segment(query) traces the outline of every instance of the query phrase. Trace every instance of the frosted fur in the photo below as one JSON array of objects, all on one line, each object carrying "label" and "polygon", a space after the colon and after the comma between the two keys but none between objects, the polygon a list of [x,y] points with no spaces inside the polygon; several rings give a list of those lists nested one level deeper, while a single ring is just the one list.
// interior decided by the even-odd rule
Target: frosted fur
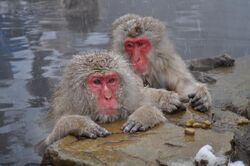
[{"label": "frosted fur", "polygon": [[[125,61],[120,58],[112,52],[101,51],[103,52],[97,52],[85,54],[83,53],[76,55],[66,69],[62,80],[59,84],[54,96],[53,105],[52,103],[53,114],[56,119],[63,114],[72,114],[85,115],[90,116],[93,120],[101,122],[111,122],[120,118],[124,119],[128,117],[129,112],[134,110],[141,98],[140,94],[138,94],[138,89],[134,75],[130,70],[128,66]],[[117,93],[117,97],[119,106],[119,110],[117,114],[110,116],[100,115],[97,111],[96,107],[95,98],[86,86],[85,81],[88,75],[95,72],[105,72],[107,71],[116,71],[121,77],[122,75],[120,88]]]},{"label": "frosted fur", "polygon": [[[113,52],[104,50],[91,53],[82,53],[75,56],[66,68],[62,78],[54,94],[51,111],[48,118],[55,122],[55,125],[52,131],[45,140],[40,143],[37,148],[40,152],[44,151],[46,147],[55,141],[67,135],[84,136],[90,138],[95,138],[98,136],[102,137],[111,134],[111,133],[97,124],[98,123],[108,123],[120,119],[128,119],[124,126],[134,127],[130,124],[136,124],[137,128],[126,128],[126,132],[134,132],[148,129],[166,120],[162,113],[151,101],[149,97],[140,92],[142,88],[144,88],[136,76],[129,67],[129,66],[123,58]],[[120,84],[115,96],[118,104],[118,107],[115,113],[111,115],[105,115],[98,111],[98,103],[96,103],[95,94],[94,96],[86,84],[86,80],[90,74],[97,73],[111,72],[112,71],[117,73],[120,77]]]},{"label": "frosted fur", "polygon": [[112,29],[112,49],[119,53],[125,58],[129,60],[126,52],[124,48],[124,40],[128,37],[134,37],[142,35],[147,37],[150,41],[152,45],[152,48],[148,54],[147,53],[148,65],[146,71],[142,74],[135,71],[149,87],[156,88],[163,88],[172,91],[174,91],[183,97],[187,97],[190,94],[194,93],[198,96],[204,99],[204,107],[209,108],[211,104],[211,98],[209,93],[205,84],[198,83],[193,77],[187,68],[184,62],[181,58],[177,53],[174,48],[167,36],[166,29],[164,23],[152,17],[142,17],[138,15],[132,14],[128,14],[121,17],[114,21]]}]

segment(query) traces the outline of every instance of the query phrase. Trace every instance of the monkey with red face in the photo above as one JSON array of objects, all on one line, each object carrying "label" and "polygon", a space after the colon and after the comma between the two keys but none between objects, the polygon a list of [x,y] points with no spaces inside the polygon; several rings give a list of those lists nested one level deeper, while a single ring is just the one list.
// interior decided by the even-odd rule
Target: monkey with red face
[{"label": "monkey with red face", "polygon": [[127,122],[123,125],[122,130],[125,132],[133,132],[146,130],[166,120],[161,111],[151,103],[149,99],[142,94],[138,85],[136,75],[131,70],[125,60],[121,57],[112,52],[104,51],[100,51],[94,53],[77,55],[67,67],[62,80],[57,87],[52,104],[52,110],[49,115],[49,118],[56,122],[52,131],[44,141],[39,144],[40,152],[46,147],[55,141],[67,135],[83,136],[91,138],[102,137],[112,134],[108,131],[97,123],[105,123],[112,122],[119,119],[127,119]]},{"label": "monkey with red face", "polygon": [[[205,84],[198,83],[193,77],[181,58],[176,52],[170,41],[165,34],[166,30],[164,24],[155,18],[149,17],[142,17],[138,15],[131,14],[127,14],[115,20],[112,25],[112,49],[125,57],[129,61],[135,73],[142,78],[143,82],[150,87],[159,89],[161,88],[176,92],[180,97],[190,97],[191,103],[195,110],[203,112],[208,111],[211,105],[211,97]],[[152,92],[146,92],[150,94]]]}]

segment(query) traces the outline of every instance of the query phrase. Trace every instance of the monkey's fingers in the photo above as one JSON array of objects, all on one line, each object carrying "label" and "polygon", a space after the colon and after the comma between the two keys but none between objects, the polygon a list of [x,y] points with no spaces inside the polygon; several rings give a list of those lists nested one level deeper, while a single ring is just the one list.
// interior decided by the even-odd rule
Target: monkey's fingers
[{"label": "monkey's fingers", "polygon": [[133,133],[139,131],[140,127],[142,127],[142,124],[138,122],[134,125],[134,126],[130,131],[130,133]]},{"label": "monkey's fingers", "polygon": [[177,110],[178,112],[182,111],[186,111],[186,108],[184,104],[182,103],[177,106],[178,108]]},{"label": "monkey's fingers", "polygon": [[99,136],[103,137],[113,134],[104,128],[100,127],[99,129],[98,127],[98,136]]},{"label": "monkey's fingers", "polygon": [[182,111],[186,110],[186,108],[180,98],[177,99],[179,100],[175,100],[174,104],[177,108],[176,111]]},{"label": "monkey's fingers", "polygon": [[136,123],[133,121],[130,121],[126,122],[123,126],[123,130],[124,132],[128,132],[134,127]]},{"label": "monkey's fingers", "polygon": [[92,131],[83,131],[80,133],[82,134],[80,135],[88,138],[94,139],[98,136]]},{"label": "monkey's fingers", "polygon": [[205,112],[209,110],[205,103],[207,102],[207,98],[206,96],[204,97],[197,97],[195,96],[191,101],[191,106],[194,107],[194,108],[196,111]]},{"label": "monkey's fingers", "polygon": [[171,106],[170,104],[166,110],[166,112],[171,113],[175,112],[177,110],[177,106],[173,104],[171,104]]},{"label": "monkey's fingers", "polygon": [[168,106],[169,107],[162,111],[169,113],[172,113],[184,111],[186,110],[186,108],[183,103],[178,100],[178,101],[175,102]]},{"label": "monkey's fingers", "polygon": [[201,112],[205,112],[208,111],[208,107],[207,109],[204,105],[200,105],[196,107],[193,108],[196,110]]},{"label": "monkey's fingers", "polygon": [[200,99],[190,103],[193,105],[191,106],[196,107],[202,105],[203,105],[204,102],[202,98],[200,98]]},{"label": "monkey's fingers", "polygon": [[150,126],[148,125],[145,125],[141,126],[139,130],[142,131],[144,131],[150,128]]},{"label": "monkey's fingers", "polygon": [[196,95],[191,101],[192,106],[194,104],[200,100],[202,100],[202,98],[200,96]]}]

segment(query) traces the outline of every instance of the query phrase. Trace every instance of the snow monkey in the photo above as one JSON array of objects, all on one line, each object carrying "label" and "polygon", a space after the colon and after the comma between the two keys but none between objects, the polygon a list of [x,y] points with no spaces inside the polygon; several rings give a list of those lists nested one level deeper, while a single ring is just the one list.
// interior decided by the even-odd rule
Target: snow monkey
[{"label": "snow monkey", "polygon": [[193,77],[186,67],[185,63],[177,53],[167,36],[165,27],[163,23],[157,19],[150,17],[142,17],[138,15],[131,14],[127,14],[115,20],[112,25],[112,47],[118,54],[122,54],[130,63],[136,74],[140,76],[144,82],[144,83],[153,88],[161,88],[176,92],[182,97],[189,98],[194,109],[203,112],[208,111],[211,105],[211,98],[209,93],[205,84],[198,83]]},{"label": "snow monkey", "polygon": [[90,53],[82,53],[74,57],[71,62],[66,68],[64,75],[55,92],[52,104],[52,110],[49,115],[56,123],[52,131],[42,143],[43,151],[45,147],[57,140],[67,135],[84,136],[90,138],[103,137],[112,134],[108,131],[97,123],[105,123],[112,122],[119,119],[127,119],[122,128],[124,132],[131,132],[143,131],[153,127],[158,124],[164,122],[166,119],[161,110],[151,103],[148,97],[143,96],[140,89],[144,86],[139,87],[137,81],[137,77],[123,58],[117,55],[113,52],[103,50]]}]

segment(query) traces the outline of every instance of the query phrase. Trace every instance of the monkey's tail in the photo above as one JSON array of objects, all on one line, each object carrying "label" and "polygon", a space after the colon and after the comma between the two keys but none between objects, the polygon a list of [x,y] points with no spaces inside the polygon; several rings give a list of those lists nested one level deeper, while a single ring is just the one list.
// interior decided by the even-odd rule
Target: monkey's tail
[{"label": "monkey's tail", "polygon": [[35,148],[35,152],[39,154],[40,156],[44,156],[43,155],[45,151],[48,146],[44,138],[43,140],[42,140],[38,143],[36,144],[34,150]]}]

